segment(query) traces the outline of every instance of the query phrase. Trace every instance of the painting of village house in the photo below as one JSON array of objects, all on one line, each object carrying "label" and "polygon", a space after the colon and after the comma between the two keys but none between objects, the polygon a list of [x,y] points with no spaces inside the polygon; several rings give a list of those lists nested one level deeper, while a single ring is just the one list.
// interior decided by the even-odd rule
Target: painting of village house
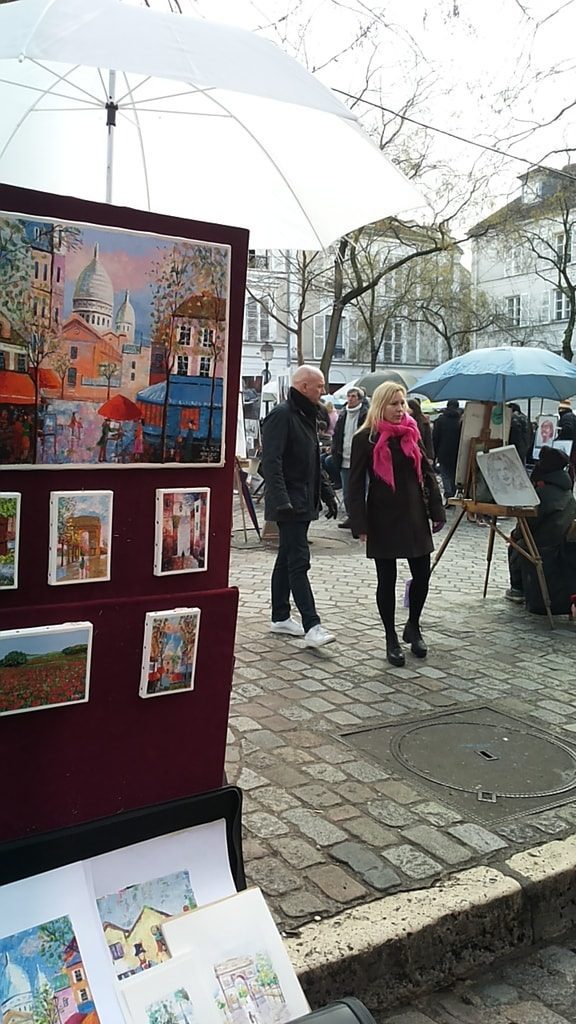
[{"label": "painting of village house", "polygon": [[161,489],[156,490],[156,529],[154,574],[159,575],[204,571],[207,567],[208,548],[209,488],[177,490]]},{"label": "painting of village house", "polygon": [[95,1007],[80,950],[69,917],[63,916],[0,939],[0,1019],[7,1024],[56,1024],[99,1024],[99,1018]]},{"label": "painting of village house", "polygon": [[0,631],[0,716],[88,701],[90,665],[92,638],[92,625],[89,621]]},{"label": "painting of village house", "polygon": [[181,871],[173,874],[126,887],[114,893],[100,897],[96,902],[104,933],[117,978],[122,980],[147,969],[171,958],[160,926],[172,915],[192,910],[197,906],[188,871]]},{"label": "painting of village house", "polygon": [[52,492],[50,500],[50,541],[48,583],[54,585],[110,580],[112,508],[113,491],[86,491],[81,492]]},{"label": "painting of village house", "polygon": [[200,608],[181,608],[167,611],[150,612],[146,613],[140,688],[140,697],[151,697],[192,690],[194,683],[194,674],[200,622]]},{"label": "painting of village house", "polygon": [[222,465],[230,278],[230,246],[50,220],[31,219],[0,212],[0,465],[16,468],[34,466],[83,467],[138,466],[154,464]]},{"label": "painting of village house", "polygon": [[18,589],[18,561],[20,506],[21,497],[20,493],[4,492],[0,494],[0,590]]}]

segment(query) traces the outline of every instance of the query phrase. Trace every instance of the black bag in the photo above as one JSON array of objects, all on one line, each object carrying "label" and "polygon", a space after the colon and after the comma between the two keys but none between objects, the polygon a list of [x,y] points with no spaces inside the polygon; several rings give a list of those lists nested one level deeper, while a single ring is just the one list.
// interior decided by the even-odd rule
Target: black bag
[{"label": "black bag", "polygon": [[291,1024],[376,1024],[373,1017],[364,1005],[357,999],[353,997],[347,997],[318,1010],[292,1021]]}]

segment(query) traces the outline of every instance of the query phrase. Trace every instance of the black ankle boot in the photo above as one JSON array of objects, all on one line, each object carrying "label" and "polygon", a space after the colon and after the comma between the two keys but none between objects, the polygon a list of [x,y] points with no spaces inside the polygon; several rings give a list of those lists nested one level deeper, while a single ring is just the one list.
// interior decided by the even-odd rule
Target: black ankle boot
[{"label": "black ankle boot", "polygon": [[408,621],[404,627],[403,636],[404,641],[410,644],[412,653],[419,658],[425,658],[428,652],[427,647],[423,639],[419,625],[413,623]]},{"label": "black ankle boot", "polygon": [[397,635],[394,634],[386,637],[386,656],[389,663],[395,667],[403,667],[405,664],[405,656],[401,648]]}]

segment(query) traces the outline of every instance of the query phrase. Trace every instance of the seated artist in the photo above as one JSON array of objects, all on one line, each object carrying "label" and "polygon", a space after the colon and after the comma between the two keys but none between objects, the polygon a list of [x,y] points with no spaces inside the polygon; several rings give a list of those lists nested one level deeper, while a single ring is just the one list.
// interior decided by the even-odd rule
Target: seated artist
[{"label": "seated artist", "polygon": [[[537,506],[537,517],[529,521],[529,528],[542,559],[544,573],[550,594],[553,614],[569,613],[570,608],[570,595],[576,588],[576,544],[566,542],[573,529],[576,518],[576,502],[574,498],[572,481],[568,471],[569,459],[562,450],[543,447],[531,475],[531,481],[538,494],[541,503]],[[527,604],[529,611],[545,612],[534,566],[510,545],[508,551],[510,586],[505,595],[509,600]],[[512,537],[521,548],[526,547],[518,525],[512,533]]]}]

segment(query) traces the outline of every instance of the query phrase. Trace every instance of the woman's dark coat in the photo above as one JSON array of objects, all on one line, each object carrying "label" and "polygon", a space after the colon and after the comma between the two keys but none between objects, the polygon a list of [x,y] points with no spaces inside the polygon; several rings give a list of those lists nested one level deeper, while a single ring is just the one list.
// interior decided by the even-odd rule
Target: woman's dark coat
[{"label": "woman's dark coat", "polygon": [[[349,507],[353,536],[367,535],[366,557],[384,559],[420,557],[431,552],[434,548],[424,498],[423,488],[418,479],[412,460],[403,455],[398,438],[390,439],[395,490],[374,475],[372,468],[372,456],[377,435],[367,430],[358,432],[353,438],[349,482]],[[438,485],[430,464],[422,450],[422,471],[424,483],[430,497],[430,515],[433,522],[444,522],[446,518]],[[368,490],[366,495],[366,481],[368,477]]]}]

